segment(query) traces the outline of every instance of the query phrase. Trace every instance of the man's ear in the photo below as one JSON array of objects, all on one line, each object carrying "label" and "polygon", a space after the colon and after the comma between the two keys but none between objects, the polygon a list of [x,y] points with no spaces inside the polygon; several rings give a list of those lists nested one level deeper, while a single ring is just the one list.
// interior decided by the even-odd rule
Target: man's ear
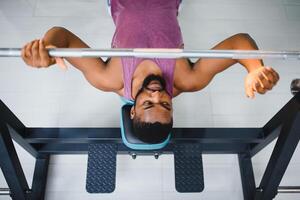
[{"label": "man's ear", "polygon": [[132,105],[130,112],[130,118],[133,119],[135,115],[134,105],[133,107]]}]

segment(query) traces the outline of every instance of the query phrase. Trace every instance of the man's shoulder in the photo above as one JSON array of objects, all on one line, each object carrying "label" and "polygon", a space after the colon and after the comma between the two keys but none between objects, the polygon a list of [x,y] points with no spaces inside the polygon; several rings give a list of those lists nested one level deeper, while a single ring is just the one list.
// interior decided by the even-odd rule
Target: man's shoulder
[{"label": "man's shoulder", "polygon": [[174,87],[173,92],[179,94],[182,92],[189,92],[192,87],[193,87],[194,81],[192,80],[194,75],[193,70],[193,64],[190,60],[185,58],[181,58],[176,60],[176,64],[174,72],[174,81],[173,83]]},{"label": "man's shoulder", "polygon": [[123,94],[123,90],[124,86],[123,81],[123,72],[121,59],[118,57],[114,57],[112,58],[108,58],[106,61],[106,67],[105,71],[106,75],[105,80],[106,78],[107,85],[110,89],[111,92],[114,92],[120,95]]}]

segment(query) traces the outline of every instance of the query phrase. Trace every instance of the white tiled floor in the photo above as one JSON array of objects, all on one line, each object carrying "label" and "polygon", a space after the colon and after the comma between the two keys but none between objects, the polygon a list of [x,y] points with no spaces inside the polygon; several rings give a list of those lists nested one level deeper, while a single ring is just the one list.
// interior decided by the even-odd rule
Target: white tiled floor
[{"label": "white tiled floor", "polygon": [[[37,70],[25,66],[19,58],[0,58],[0,97],[26,126],[37,127],[117,127],[119,123],[119,113],[120,101],[116,95],[102,92],[90,86],[79,71],[71,67],[67,72],[63,72],[56,66],[47,69]],[[220,199],[241,200],[242,194],[238,164],[236,155],[204,155],[205,189],[202,194],[180,194],[175,191],[174,178],[173,155],[163,155],[157,161],[152,157],[138,157],[135,161],[125,155],[118,156],[117,177],[117,186],[114,194],[92,195],[85,192],[85,183],[87,155],[64,155],[51,157],[46,195],[46,200],[75,199],[156,199],[160,200],[177,199]],[[299,50],[300,42],[300,0],[185,0],[179,18],[186,49],[208,49],[227,37],[240,32],[247,32],[254,38],[261,49],[268,50]],[[240,65],[236,65],[216,77],[206,89],[200,92],[184,94],[174,99],[175,108],[174,115],[175,127],[262,127],[290,98],[289,85],[291,80],[300,77],[299,60],[265,60],[266,65],[274,67],[281,75],[280,83],[270,92],[253,100],[245,99],[243,83],[246,72]],[[106,14],[105,0],[53,0],[0,0],[0,47],[20,47],[31,40],[42,37],[46,30],[54,26],[64,26],[72,31],[94,48],[109,48],[114,30],[112,19]],[[300,148],[298,148],[282,181],[282,185],[299,185]],[[253,158],[256,182],[259,183],[275,142]],[[31,184],[34,160],[29,154],[16,145],[29,184]],[[300,195],[278,195],[276,199],[292,200],[300,199]],[[0,187],[6,187],[6,182],[0,172]],[[0,196],[0,200],[9,199]]]}]

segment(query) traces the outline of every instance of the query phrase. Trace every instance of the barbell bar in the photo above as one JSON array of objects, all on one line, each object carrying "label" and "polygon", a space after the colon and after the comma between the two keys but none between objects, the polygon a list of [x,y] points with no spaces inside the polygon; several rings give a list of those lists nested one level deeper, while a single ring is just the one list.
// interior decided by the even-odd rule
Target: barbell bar
[{"label": "barbell bar", "polygon": [[0,196],[5,195],[10,195],[10,189],[8,188],[0,188]]},{"label": "barbell bar", "polygon": [[279,187],[278,188],[278,193],[300,193],[300,186],[281,186]]},{"label": "barbell bar", "polygon": [[[80,48],[52,48],[48,50],[50,56],[55,57],[128,57],[151,58],[215,58],[240,59],[262,59],[266,58],[275,59],[300,59],[300,51],[273,51],[251,50],[196,50],[174,49],[162,49],[152,48],[144,49],[146,48],[124,49],[115,48],[111,49],[102,49]],[[0,57],[21,57],[21,48],[0,48]]]}]

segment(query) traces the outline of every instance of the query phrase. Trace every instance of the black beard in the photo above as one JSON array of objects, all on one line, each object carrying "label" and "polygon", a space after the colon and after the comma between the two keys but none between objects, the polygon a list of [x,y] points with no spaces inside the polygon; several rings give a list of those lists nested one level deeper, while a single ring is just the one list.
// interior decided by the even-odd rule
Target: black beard
[{"label": "black beard", "polygon": [[144,80],[142,86],[142,88],[147,88],[147,87],[150,83],[150,82],[155,80],[158,81],[159,81],[160,85],[161,83],[162,89],[163,90],[165,90],[166,84],[165,80],[160,76],[158,75],[150,74],[152,75],[148,75]]},{"label": "black beard", "polygon": [[135,101],[137,100],[138,96],[142,93],[144,89],[148,89],[147,87],[150,83],[150,82],[155,80],[160,82],[158,83],[160,83],[162,88],[161,89],[160,91],[164,91],[166,88],[166,83],[164,79],[161,76],[157,75],[151,74],[147,76],[144,80],[142,86],[142,88],[140,88],[135,97]]}]

